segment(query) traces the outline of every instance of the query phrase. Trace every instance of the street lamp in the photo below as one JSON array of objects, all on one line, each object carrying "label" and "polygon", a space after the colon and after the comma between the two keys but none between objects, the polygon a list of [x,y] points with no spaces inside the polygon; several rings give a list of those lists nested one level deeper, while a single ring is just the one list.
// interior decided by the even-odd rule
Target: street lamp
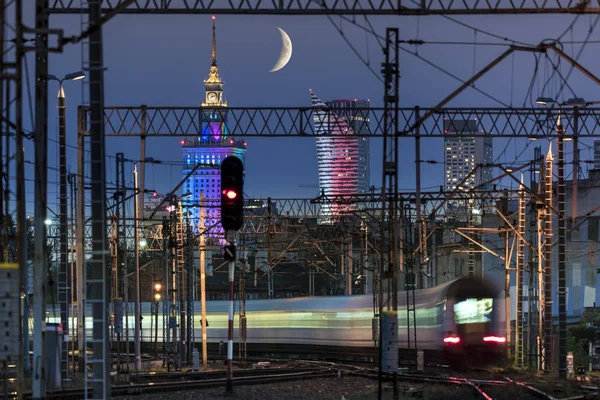
[{"label": "street lamp", "polygon": [[[57,106],[59,135],[58,141],[59,145],[59,248],[60,252],[59,271],[60,280],[59,287],[65,287],[65,291],[58,291],[63,294],[59,297],[61,321],[64,331],[68,331],[68,317],[67,304],[69,297],[70,283],[68,277],[68,266],[67,253],[68,249],[67,214],[67,172],[66,149],[66,99],[63,86],[63,81],[70,81],[79,80],[85,78],[85,74],[81,71],[77,71],[66,75],[62,78],[58,78],[53,75],[48,75],[48,81],[54,80],[59,82],[58,102]],[[64,346],[64,354],[60,355],[66,360],[68,356],[68,351],[67,346]]]}]

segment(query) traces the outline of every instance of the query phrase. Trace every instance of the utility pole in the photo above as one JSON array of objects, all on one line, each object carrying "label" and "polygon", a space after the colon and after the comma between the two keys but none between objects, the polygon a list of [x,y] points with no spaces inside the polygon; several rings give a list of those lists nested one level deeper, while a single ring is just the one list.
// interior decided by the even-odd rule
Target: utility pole
[{"label": "utility pole", "polygon": [[141,308],[140,299],[140,279],[139,228],[139,216],[140,214],[138,209],[139,205],[138,196],[140,196],[138,188],[138,178],[137,167],[134,163],[134,213],[135,217],[134,222],[134,241],[135,263],[135,270],[134,289],[135,297],[134,342],[135,364],[136,373],[141,371]]},{"label": "utility pole", "polygon": [[201,309],[201,323],[202,345],[202,369],[208,369],[207,352],[207,342],[206,297],[206,261],[205,230],[205,224],[204,220],[205,216],[204,197],[204,193],[202,190],[200,193],[200,269],[200,287]]}]

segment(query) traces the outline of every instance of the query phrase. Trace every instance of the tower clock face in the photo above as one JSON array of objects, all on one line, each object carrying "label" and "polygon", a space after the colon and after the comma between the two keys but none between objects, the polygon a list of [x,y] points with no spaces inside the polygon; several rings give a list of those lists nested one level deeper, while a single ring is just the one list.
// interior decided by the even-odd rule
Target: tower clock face
[{"label": "tower clock face", "polygon": [[215,102],[217,99],[217,94],[214,92],[209,92],[207,97],[209,102]]}]

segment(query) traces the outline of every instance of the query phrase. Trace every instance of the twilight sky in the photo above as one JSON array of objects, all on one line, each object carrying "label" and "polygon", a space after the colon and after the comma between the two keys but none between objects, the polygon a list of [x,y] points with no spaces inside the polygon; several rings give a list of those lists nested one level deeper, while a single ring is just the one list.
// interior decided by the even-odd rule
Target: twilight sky
[{"label": "twilight sky", "polygon": [[[383,85],[345,42],[334,25],[341,27],[345,36],[379,76],[383,58],[380,45],[374,37],[338,17],[276,16],[236,16],[218,15],[217,20],[217,60],[229,106],[310,106],[309,87],[323,100],[347,98],[368,98],[375,107],[382,106]],[[104,27],[105,105],[198,106],[204,96],[203,80],[207,78],[210,62],[211,20],[209,15],[195,16],[119,15]],[[447,44],[403,45],[439,67],[465,80],[505,50],[509,41],[487,36],[485,32],[534,45],[544,39],[562,37],[565,51],[574,58],[581,48],[581,43],[591,30],[590,40],[578,61],[599,76],[598,58],[599,28],[595,30],[597,16],[540,16],[460,16],[453,19],[479,29],[474,30],[442,17],[370,17],[369,21],[377,33],[384,36],[386,27],[398,26],[402,40],[416,39]],[[246,191],[248,196],[282,198],[315,196],[318,189],[297,186],[318,184],[315,138],[252,138],[247,140]],[[401,52],[401,106],[406,107],[434,105],[461,84],[408,52]],[[530,53],[518,53],[507,59],[476,84],[477,88],[514,107],[532,106],[526,95],[534,69],[534,56]],[[181,153],[178,138],[149,138],[146,155],[164,162],[147,168],[146,187],[165,193],[180,182],[181,176]],[[424,139],[422,160],[439,160],[440,164],[423,164],[423,188],[437,189],[443,182],[443,148],[441,139]],[[68,107],[69,164],[75,173],[76,106],[81,103],[81,83],[68,81],[65,85]],[[114,185],[114,154],[122,150],[128,159],[139,160],[139,139],[107,138],[109,187]],[[50,73],[59,76],[81,69],[81,46],[69,45],[62,54],[50,56]],[[401,190],[414,190],[414,146],[412,138],[401,141]],[[578,97],[600,100],[598,86],[574,70],[568,82]],[[457,107],[504,107],[469,88],[448,105]],[[268,72],[277,60],[281,44],[277,27],[284,29],[293,41],[293,55],[289,64],[277,73]],[[528,144],[526,139],[513,140],[504,152],[506,139],[495,139],[494,155],[507,164]],[[57,155],[56,142],[50,141],[49,207],[56,208]],[[371,183],[379,187],[381,180],[381,140],[371,139]],[[64,28],[66,37],[80,31],[80,16],[52,16],[50,28]],[[541,94],[552,68],[550,62],[542,55],[532,90],[533,99]],[[57,82],[50,82],[49,136],[55,139]],[[545,86],[544,95],[555,98],[560,79],[554,78]],[[593,159],[589,141],[583,140],[581,154],[583,160]],[[533,144],[521,155],[521,161],[527,161],[533,153]],[[33,185],[28,184],[28,209],[32,209]],[[33,146],[27,142],[26,159],[33,161]],[[29,53],[27,63],[32,74],[35,59]],[[565,77],[570,68],[564,61],[559,69]],[[559,99],[564,100],[574,96],[566,89]],[[365,18],[356,16],[356,24],[367,25]],[[30,130],[31,122],[27,116],[24,127]],[[33,178],[33,168],[29,164],[27,174]],[[548,141],[538,141],[542,145],[545,154]],[[27,102],[24,114],[30,116]],[[553,53],[549,59],[556,64]],[[466,42],[460,45],[446,42]]]}]

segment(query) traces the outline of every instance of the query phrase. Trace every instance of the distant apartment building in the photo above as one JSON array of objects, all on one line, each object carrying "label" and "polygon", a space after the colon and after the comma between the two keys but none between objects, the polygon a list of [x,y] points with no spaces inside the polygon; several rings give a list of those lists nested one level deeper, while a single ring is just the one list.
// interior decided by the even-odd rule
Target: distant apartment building
[{"label": "distant apartment building", "polygon": [[493,163],[493,146],[491,137],[469,137],[469,133],[475,133],[479,132],[477,125],[478,121],[474,120],[444,120],[444,173],[445,191],[452,191],[459,188],[467,190],[493,179],[493,167],[484,165]]},{"label": "distant apartment building", "polygon": [[600,169],[600,140],[594,140],[594,169]]},{"label": "distant apartment building", "polygon": [[[316,108],[313,119],[316,137],[320,194],[324,195],[329,199],[333,199],[337,196],[349,195],[369,191],[369,145],[368,138],[357,135],[370,133],[368,113],[366,109],[369,105],[369,100],[337,100],[325,103],[311,91],[312,106]],[[352,204],[328,203],[322,205],[320,223],[330,223],[340,216],[350,213],[356,206]]]}]

